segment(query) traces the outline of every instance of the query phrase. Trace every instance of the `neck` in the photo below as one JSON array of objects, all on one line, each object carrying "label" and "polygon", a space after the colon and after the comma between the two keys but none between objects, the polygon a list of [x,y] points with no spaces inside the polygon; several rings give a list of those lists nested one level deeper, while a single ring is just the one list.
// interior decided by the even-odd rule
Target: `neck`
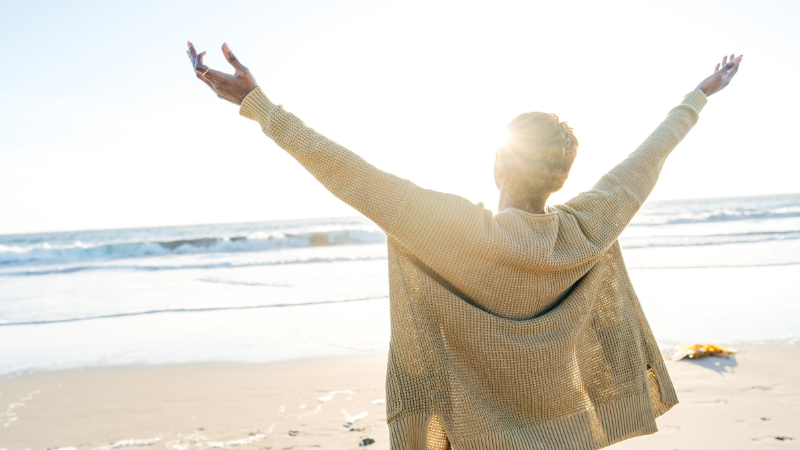
[{"label": "neck", "polygon": [[503,181],[501,187],[498,208],[498,213],[509,208],[514,208],[534,214],[543,214],[545,211],[546,202],[547,198],[543,198],[532,204],[522,204],[513,200],[508,194]]}]

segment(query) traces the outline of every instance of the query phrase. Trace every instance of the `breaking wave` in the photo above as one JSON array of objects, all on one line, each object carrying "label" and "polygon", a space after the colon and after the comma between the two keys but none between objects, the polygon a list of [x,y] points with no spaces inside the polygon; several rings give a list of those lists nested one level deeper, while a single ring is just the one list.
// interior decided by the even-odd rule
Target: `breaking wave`
[{"label": "breaking wave", "polygon": [[726,222],[743,220],[764,219],[778,219],[800,217],[800,206],[788,206],[768,210],[760,209],[733,209],[723,208],[710,211],[691,211],[680,213],[670,211],[665,213],[651,212],[645,209],[635,217],[631,224],[633,226],[672,225],[703,223]]},{"label": "breaking wave", "polygon": [[629,249],[668,247],[701,246],[748,243],[752,243],[781,240],[789,240],[800,239],[800,230],[789,230],[785,231],[771,231],[706,235],[666,236],[620,237],[620,244],[622,248]]},{"label": "breaking wave", "polygon": [[253,252],[292,248],[380,243],[385,242],[385,234],[380,231],[349,229],[321,232],[312,232],[294,235],[277,233],[273,234],[257,233],[247,236],[225,237],[210,237],[164,241],[94,244],[86,244],[77,240],[70,244],[52,245],[47,242],[26,246],[0,245],[0,266],[70,263],[85,261],[188,254],[246,252]]}]

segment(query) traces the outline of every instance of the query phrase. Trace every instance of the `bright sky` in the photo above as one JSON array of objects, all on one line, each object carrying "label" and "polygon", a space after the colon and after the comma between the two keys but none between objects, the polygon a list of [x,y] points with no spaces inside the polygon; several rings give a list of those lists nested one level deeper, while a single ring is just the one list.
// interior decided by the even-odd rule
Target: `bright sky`
[{"label": "bright sky", "polygon": [[265,137],[256,124],[239,116],[237,107],[219,99],[195,77],[184,51],[187,38],[209,54],[205,62],[216,69],[230,70],[219,49],[224,40],[253,73],[271,99],[374,164],[429,188],[456,193],[496,210],[496,189],[491,175],[494,153],[507,123],[522,111],[554,112],[573,126],[582,146],[566,187],[552,199],[556,203],[591,187],[596,179],[631,152],[681,99],[707,76],[726,53],[745,54],[742,69],[728,88],[712,97],[695,129],[670,158],[652,198],[683,198],[799,192],[800,154],[794,131],[799,122],[800,1],[544,2],[440,2],[427,0],[398,2],[354,1],[257,1],[3,2],[0,8],[0,40],[5,44],[0,74],[0,233],[190,224],[352,215],[354,211],[326,192],[303,168]]}]

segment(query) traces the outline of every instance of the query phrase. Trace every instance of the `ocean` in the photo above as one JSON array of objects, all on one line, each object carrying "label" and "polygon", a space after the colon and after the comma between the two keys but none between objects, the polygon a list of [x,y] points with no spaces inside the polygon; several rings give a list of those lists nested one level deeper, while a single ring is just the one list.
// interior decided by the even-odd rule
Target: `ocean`
[{"label": "ocean", "polygon": [[[389,342],[387,261],[384,234],[364,217],[336,218],[6,235],[0,235],[0,374],[104,364],[150,364],[213,361],[261,362],[386,351]],[[635,287],[657,338],[666,345],[693,340],[728,342],[798,338],[800,328],[800,194],[647,202],[619,239]]]}]

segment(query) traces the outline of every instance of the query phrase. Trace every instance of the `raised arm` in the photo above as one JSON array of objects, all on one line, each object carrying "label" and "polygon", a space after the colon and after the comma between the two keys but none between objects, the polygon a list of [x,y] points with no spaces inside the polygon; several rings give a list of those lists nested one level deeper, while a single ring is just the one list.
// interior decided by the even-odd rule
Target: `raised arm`
[{"label": "raised arm", "polygon": [[[644,202],[656,184],[663,165],[670,153],[684,138],[696,123],[708,97],[727,86],[738,70],[742,57],[735,58],[732,54],[729,62],[727,56],[717,65],[713,74],[700,83],[696,89],[685,96],[682,102],[671,110],[665,119],[636,150],[599,180],[591,190],[583,193],[559,206],[574,215],[579,222],[587,225],[581,227],[590,239],[599,245],[610,245],[624,229]],[[589,225],[603,223],[602,227]]]},{"label": "raised arm", "polygon": [[223,54],[237,72],[231,75],[211,69],[203,64],[204,51],[198,55],[190,42],[188,53],[198,77],[214,90],[220,98],[241,106],[240,114],[259,123],[264,133],[293,157],[326,188],[337,197],[369,218],[389,234],[398,217],[400,208],[413,185],[409,181],[380,170],[354,153],[307,126],[297,117],[271,102],[256,82],[252,74],[236,57],[225,43],[222,48]]}]

